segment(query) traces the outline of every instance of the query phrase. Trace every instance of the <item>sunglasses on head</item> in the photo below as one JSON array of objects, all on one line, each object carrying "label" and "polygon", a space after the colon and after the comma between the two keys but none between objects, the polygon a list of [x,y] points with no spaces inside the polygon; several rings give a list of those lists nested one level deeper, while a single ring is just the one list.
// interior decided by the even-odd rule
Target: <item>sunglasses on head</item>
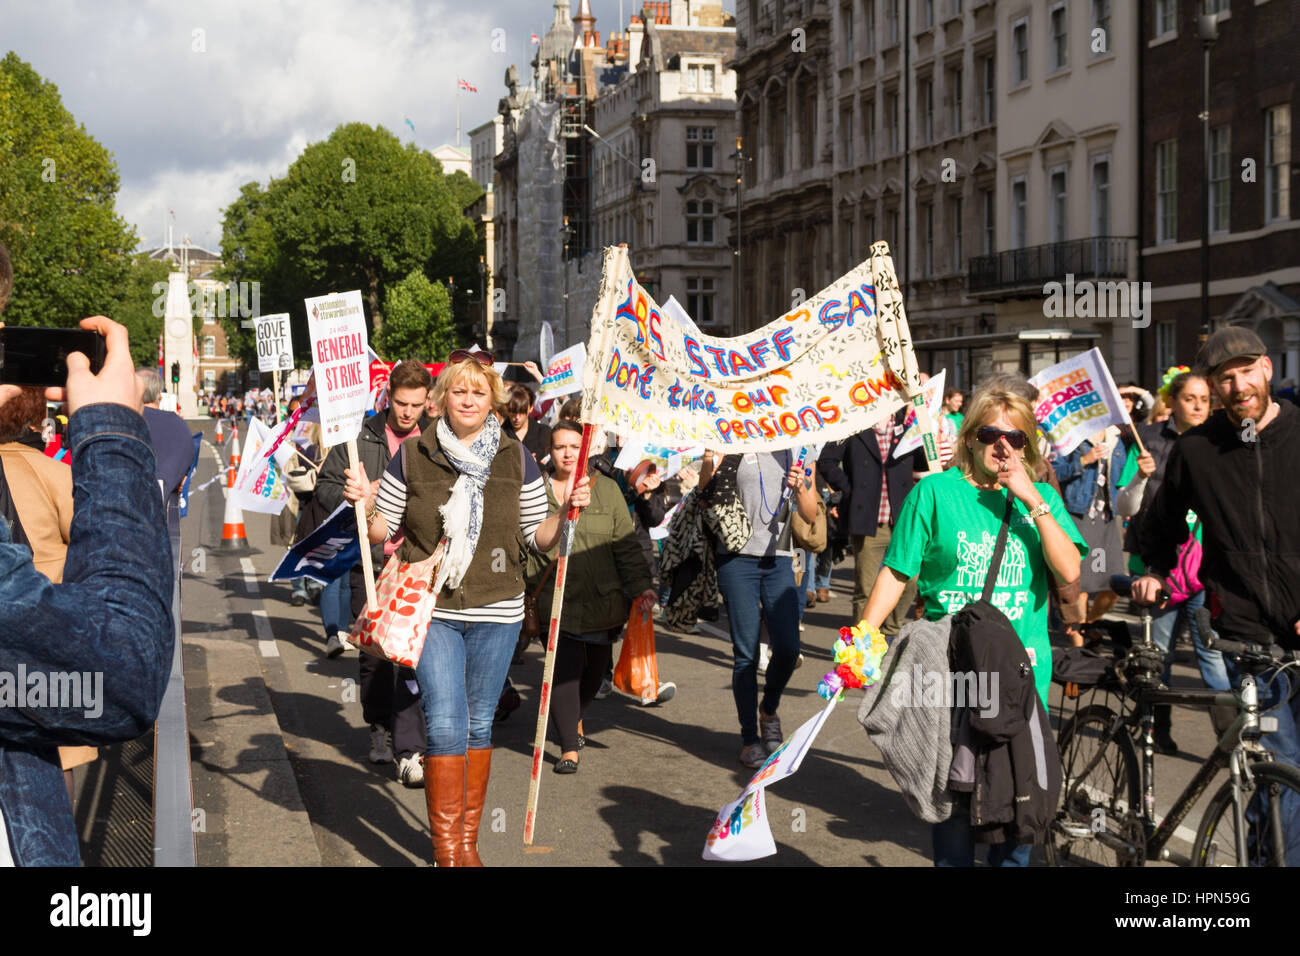
[{"label": "sunglasses on head", "polygon": [[995,445],[999,439],[1005,437],[1011,448],[1015,450],[1021,450],[1026,446],[1028,438],[1022,430],[1004,430],[989,426],[982,426],[976,432],[976,438],[984,445]]},{"label": "sunglasses on head", "polygon": [[449,354],[447,364],[452,365],[472,359],[477,360],[481,365],[490,366],[494,364],[494,358],[492,353],[481,351],[473,352],[463,349],[456,349]]}]

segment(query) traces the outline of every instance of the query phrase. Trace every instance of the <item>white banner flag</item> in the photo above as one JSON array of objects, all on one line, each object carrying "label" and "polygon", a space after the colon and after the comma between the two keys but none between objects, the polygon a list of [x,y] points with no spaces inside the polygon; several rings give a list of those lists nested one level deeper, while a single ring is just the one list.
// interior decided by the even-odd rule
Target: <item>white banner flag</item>
[{"label": "white banner flag", "polygon": [[270,432],[261,420],[255,417],[249,421],[240,466],[231,493],[242,510],[278,515],[286,504],[291,493],[285,483],[280,465],[277,460],[282,455],[279,448],[274,456],[268,457],[265,452],[272,440]]},{"label": "white banner flag", "polygon": [[581,391],[583,387],[583,378],[587,355],[584,343],[579,343],[560,352],[552,357],[548,365],[538,391],[539,398],[555,398]]},{"label": "white banner flag", "polygon": [[[903,435],[896,444],[892,457],[900,458],[922,447],[924,437],[922,433],[916,409],[910,408],[905,418]],[[946,375],[946,368],[930,378],[923,388],[927,407],[929,408],[931,421],[937,428],[942,427],[941,414]]]},{"label": "white banner flag", "polygon": [[369,400],[369,381],[367,335],[360,291],[345,292],[305,299],[309,326],[323,446],[327,448],[355,439],[359,433]]}]

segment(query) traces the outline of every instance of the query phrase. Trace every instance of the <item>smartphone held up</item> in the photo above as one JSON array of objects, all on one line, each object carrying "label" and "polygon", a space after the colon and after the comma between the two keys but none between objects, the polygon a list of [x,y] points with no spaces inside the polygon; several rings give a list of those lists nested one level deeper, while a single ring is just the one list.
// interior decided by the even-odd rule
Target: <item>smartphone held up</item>
[{"label": "smartphone held up", "polygon": [[106,358],[106,340],[95,331],[72,328],[51,328],[8,326],[0,329],[0,384],[20,386],[63,387],[68,376],[67,357],[71,352],[81,352],[89,359],[91,373],[96,374],[101,370]]}]

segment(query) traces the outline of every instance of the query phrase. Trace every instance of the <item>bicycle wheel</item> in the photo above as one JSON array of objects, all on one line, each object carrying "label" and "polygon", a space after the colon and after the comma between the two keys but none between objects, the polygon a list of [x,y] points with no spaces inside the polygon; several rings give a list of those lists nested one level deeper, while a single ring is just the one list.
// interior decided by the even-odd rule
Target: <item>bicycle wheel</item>
[{"label": "bicycle wheel", "polygon": [[[1285,826],[1283,821],[1300,811],[1300,772],[1291,766],[1269,761],[1261,761],[1249,765],[1255,786],[1244,794],[1247,800],[1247,832],[1245,838],[1248,866],[1283,866],[1300,864],[1300,832]],[[1230,779],[1217,792],[1209,804],[1199,826],[1192,854],[1193,866],[1237,867],[1238,827],[1234,810],[1232,784]]]},{"label": "bicycle wheel", "polygon": [[1145,859],[1145,832],[1137,812],[1140,805],[1139,771],[1135,747],[1122,725],[1117,727],[1117,714],[1104,705],[1091,705],[1080,710],[1064,724],[1058,739],[1063,771],[1062,804],[1050,829],[1046,847],[1047,864],[1055,866],[1142,866]]}]

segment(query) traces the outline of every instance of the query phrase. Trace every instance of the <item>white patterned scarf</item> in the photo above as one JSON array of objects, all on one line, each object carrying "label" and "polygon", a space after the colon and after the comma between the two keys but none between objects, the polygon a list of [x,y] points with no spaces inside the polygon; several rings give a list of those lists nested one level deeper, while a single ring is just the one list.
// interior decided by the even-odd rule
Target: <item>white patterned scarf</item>
[{"label": "white patterned scarf", "polygon": [[434,582],[433,592],[439,594],[444,585],[452,589],[458,588],[474,556],[482,526],[484,501],[483,494],[491,463],[496,456],[501,435],[500,425],[495,416],[489,414],[477,439],[468,447],[456,437],[443,416],[437,421],[436,432],[440,447],[458,473],[450,498],[440,509],[447,546]]}]

